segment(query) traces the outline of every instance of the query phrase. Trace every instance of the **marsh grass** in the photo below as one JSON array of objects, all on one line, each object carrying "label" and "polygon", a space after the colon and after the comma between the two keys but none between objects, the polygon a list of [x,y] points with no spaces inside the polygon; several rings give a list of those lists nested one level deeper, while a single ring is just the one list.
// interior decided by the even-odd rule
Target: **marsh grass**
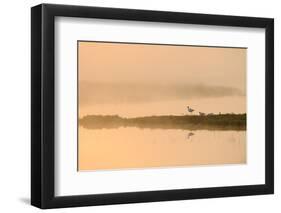
[{"label": "marsh grass", "polygon": [[207,115],[203,116],[197,115],[186,115],[180,116],[174,115],[152,116],[129,118],[124,118],[117,115],[88,115],[83,117],[79,119],[79,125],[85,128],[90,129],[109,129],[123,127],[135,127],[139,128],[162,129],[166,129],[201,130],[246,130],[246,114],[217,114],[212,115]]}]

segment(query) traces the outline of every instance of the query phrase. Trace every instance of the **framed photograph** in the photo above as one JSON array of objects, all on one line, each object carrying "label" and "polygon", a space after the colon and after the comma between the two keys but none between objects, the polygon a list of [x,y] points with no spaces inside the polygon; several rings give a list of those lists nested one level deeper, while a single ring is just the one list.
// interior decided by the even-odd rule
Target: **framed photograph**
[{"label": "framed photograph", "polygon": [[162,201],[267,194],[272,194],[274,189],[274,21],[270,18],[245,17],[111,8],[43,4],[31,8],[31,79],[32,100],[31,179],[31,204],[40,208],[51,208]]}]

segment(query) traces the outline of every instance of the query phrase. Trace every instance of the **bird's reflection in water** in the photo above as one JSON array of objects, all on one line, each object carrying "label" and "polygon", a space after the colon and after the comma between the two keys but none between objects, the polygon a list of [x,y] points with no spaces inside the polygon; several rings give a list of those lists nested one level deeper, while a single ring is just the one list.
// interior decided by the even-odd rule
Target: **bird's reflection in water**
[{"label": "bird's reflection in water", "polygon": [[196,135],[192,132],[189,132],[187,135],[187,140],[190,140],[192,136]]}]

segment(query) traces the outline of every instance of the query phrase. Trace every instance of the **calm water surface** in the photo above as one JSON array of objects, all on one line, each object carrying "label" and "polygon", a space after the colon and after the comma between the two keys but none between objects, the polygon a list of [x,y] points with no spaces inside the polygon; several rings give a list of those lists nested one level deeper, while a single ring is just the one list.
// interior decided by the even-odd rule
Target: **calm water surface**
[{"label": "calm water surface", "polygon": [[165,167],[205,165],[240,164],[246,163],[246,131],[218,131],[198,130],[194,131],[184,130],[147,129],[133,128],[101,129],[86,129],[79,126],[78,161],[78,167],[80,171],[86,170],[140,168]]}]

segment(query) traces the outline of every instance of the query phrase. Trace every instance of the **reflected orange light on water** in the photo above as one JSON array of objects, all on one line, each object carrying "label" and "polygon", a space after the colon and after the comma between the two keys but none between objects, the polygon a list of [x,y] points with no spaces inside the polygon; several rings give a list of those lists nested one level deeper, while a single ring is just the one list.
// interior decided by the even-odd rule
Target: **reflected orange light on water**
[{"label": "reflected orange light on water", "polygon": [[167,167],[206,165],[242,164],[246,162],[246,131],[215,131],[199,130],[195,131],[181,130],[144,129],[134,128],[104,129],[94,130],[90,130],[79,127],[79,151],[78,155],[79,159],[78,168],[79,171],[91,170],[122,169],[142,168]]}]

